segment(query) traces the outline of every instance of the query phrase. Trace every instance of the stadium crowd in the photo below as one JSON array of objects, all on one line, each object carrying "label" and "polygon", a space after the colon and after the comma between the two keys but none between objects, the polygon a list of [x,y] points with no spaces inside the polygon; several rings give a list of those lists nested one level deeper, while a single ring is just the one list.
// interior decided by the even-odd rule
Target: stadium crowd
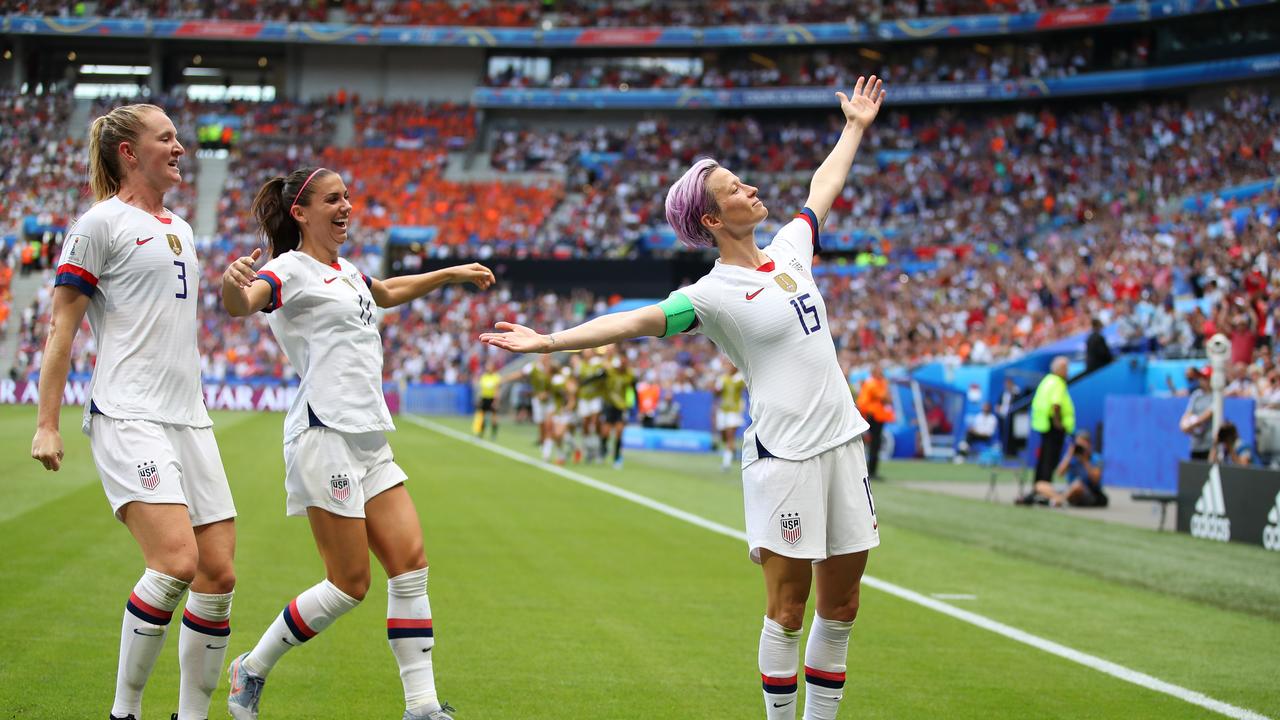
[{"label": "stadium crowd", "polygon": [[1063,38],[1051,37],[1042,42],[955,44],[913,44],[861,49],[856,55],[846,49],[775,53],[758,49],[745,54],[727,53],[713,61],[698,60],[673,66],[650,58],[573,57],[557,59],[545,76],[527,73],[534,66],[514,62],[487,76],[488,85],[498,87],[598,88],[677,88],[802,87],[817,86],[852,87],[859,75],[875,74],[896,83],[989,82],[1028,78],[1045,79],[1077,75],[1081,73],[1146,67],[1150,54],[1150,39],[1127,37],[1125,46],[1100,50],[1092,36],[1071,36]]},{"label": "stadium crowd", "polygon": [[[828,244],[852,237],[858,254],[840,254],[818,266],[842,363],[853,372],[879,362],[894,364],[992,362],[1085,330],[1093,317],[1116,323],[1130,346],[1177,357],[1197,353],[1206,336],[1236,320],[1220,313],[1240,296],[1256,306],[1255,336],[1271,337],[1280,300],[1273,260],[1280,194],[1275,190],[1239,206],[1221,201],[1186,209],[1176,203],[1183,195],[1280,175],[1277,110],[1264,92],[1238,90],[1213,105],[1190,108],[1179,103],[987,114],[893,114],[866,139],[857,179],[837,202],[824,231]],[[286,376],[285,362],[260,319],[232,323],[220,310],[214,288],[226,263],[257,245],[246,210],[260,182],[286,168],[318,163],[344,171],[355,201],[357,224],[347,255],[371,276],[383,274],[386,229],[395,224],[432,225],[440,229],[439,244],[463,255],[487,247],[495,255],[552,249],[562,256],[632,257],[639,242],[661,222],[662,194],[670,180],[698,153],[711,152],[762,185],[774,216],[763,232],[770,233],[802,204],[808,176],[829,143],[831,129],[740,119],[692,128],[645,119],[630,127],[551,132],[512,128],[496,133],[489,158],[499,172],[536,170],[561,175],[580,193],[551,215],[565,188],[508,183],[453,183],[442,178],[447,146],[474,141],[474,119],[468,109],[419,105],[392,109],[412,146],[395,148],[374,104],[356,110],[355,147],[336,148],[334,106],[277,104],[217,107],[240,118],[241,128],[218,213],[219,236],[200,240],[204,278],[202,350],[210,379]],[[387,380],[414,382],[468,380],[494,351],[473,341],[500,316],[556,329],[603,309],[610,299],[581,295],[558,300],[521,288],[504,288],[484,296],[451,290],[386,316]],[[673,387],[701,387],[716,354],[705,340],[658,344],[637,358],[640,370]],[[38,366],[48,308],[47,292],[22,312],[16,374],[29,376]],[[26,127],[29,147],[57,146],[67,129],[33,120]],[[180,105],[170,113],[186,127],[212,108]],[[83,333],[74,368],[87,371],[93,353],[89,333]],[[398,256],[406,269],[436,249]],[[25,188],[17,175],[4,179],[14,198]],[[74,193],[78,172],[67,168],[64,180]],[[420,332],[438,322],[441,334]],[[79,150],[49,157],[84,157]],[[66,200],[68,214],[82,204]]]},{"label": "stadium crowd", "polygon": [[130,18],[163,18],[242,21],[343,22],[378,25],[453,25],[515,27],[594,27],[697,26],[810,22],[874,22],[890,19],[1033,11],[1075,4],[1056,0],[857,0],[847,3],[833,3],[822,0],[719,0],[705,4],[680,0],[627,0],[611,3],[569,0],[540,3],[489,0],[461,3],[444,0],[344,0],[328,3],[287,0],[237,0],[213,4],[188,0],[100,0],[92,6],[37,0],[23,0],[5,5],[8,14],[65,17],[96,16]]}]

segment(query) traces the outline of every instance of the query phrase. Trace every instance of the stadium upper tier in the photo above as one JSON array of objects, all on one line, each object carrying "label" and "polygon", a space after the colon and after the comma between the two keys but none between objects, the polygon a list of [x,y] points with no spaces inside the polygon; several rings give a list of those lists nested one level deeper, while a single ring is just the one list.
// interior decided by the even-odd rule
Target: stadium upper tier
[{"label": "stadium upper tier", "polygon": [[628,1],[610,3],[580,2],[541,4],[508,2],[462,3],[403,0],[388,2],[299,3],[281,0],[263,2],[183,3],[106,0],[97,3],[96,16],[76,11],[74,6],[42,0],[6,5],[4,32],[18,34],[75,35],[340,44],[511,47],[715,47],[916,41],[920,39],[993,36],[1116,24],[1129,24],[1271,4],[1278,0],[1164,0],[1160,2],[1082,5],[1046,0],[921,0],[830,2],[823,0],[738,0],[707,3]]}]

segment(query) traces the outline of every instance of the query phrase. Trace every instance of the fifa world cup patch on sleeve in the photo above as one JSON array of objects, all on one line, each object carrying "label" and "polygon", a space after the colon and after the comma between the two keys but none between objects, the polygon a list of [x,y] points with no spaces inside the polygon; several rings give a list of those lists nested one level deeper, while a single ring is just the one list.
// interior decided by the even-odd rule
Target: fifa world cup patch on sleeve
[{"label": "fifa world cup patch on sleeve", "polygon": [[331,475],[330,488],[331,495],[335,501],[342,503],[346,501],[350,495],[351,483],[348,475],[344,473],[340,474]]},{"label": "fifa world cup patch on sleeve", "polygon": [[796,513],[782,513],[780,517],[780,524],[782,539],[789,544],[793,546],[800,541],[802,534],[801,520],[798,512]]},{"label": "fifa world cup patch on sleeve", "polygon": [[88,236],[81,234],[73,234],[67,240],[68,248],[66,258],[66,262],[79,267],[83,267],[85,256],[83,244],[88,241]]},{"label": "fifa world cup patch on sleeve", "polygon": [[137,469],[140,482],[145,489],[149,491],[153,490],[158,486],[160,479],[158,473],[158,465],[153,461],[146,461],[137,465]]}]

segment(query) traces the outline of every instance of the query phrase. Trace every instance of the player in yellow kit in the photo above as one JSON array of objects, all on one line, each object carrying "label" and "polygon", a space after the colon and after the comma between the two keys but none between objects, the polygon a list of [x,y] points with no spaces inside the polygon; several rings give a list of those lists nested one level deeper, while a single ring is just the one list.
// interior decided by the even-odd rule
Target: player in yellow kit
[{"label": "player in yellow kit", "polygon": [[721,433],[722,449],[722,462],[721,469],[724,473],[729,471],[735,456],[737,432],[743,423],[743,413],[745,405],[743,395],[747,382],[739,370],[726,360],[726,371],[717,379],[715,387],[717,398],[715,421],[717,430]]},{"label": "player in yellow kit", "polygon": [[485,371],[478,380],[479,400],[473,424],[473,431],[477,437],[483,437],[486,424],[491,430],[491,439],[496,439],[498,428],[497,406],[499,393],[504,377],[498,372],[497,363],[490,360]]}]

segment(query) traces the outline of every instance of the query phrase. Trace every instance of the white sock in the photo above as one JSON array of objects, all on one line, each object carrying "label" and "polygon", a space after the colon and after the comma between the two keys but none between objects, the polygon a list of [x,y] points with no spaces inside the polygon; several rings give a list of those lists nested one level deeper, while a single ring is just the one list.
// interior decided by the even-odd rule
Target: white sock
[{"label": "white sock", "polygon": [[798,655],[799,646],[802,629],[789,630],[765,616],[759,644],[759,668],[761,673],[767,720],[794,720],[796,714]]},{"label": "white sock", "polygon": [[177,720],[204,720],[208,717],[211,698],[218,683],[230,635],[229,618],[234,592],[222,594],[207,594],[190,591],[184,611],[179,639],[180,684]]},{"label": "white sock", "polygon": [[806,699],[803,720],[835,720],[843,692],[846,676],[847,649],[853,622],[841,622],[824,619],[815,613],[814,620],[807,643],[805,659]]},{"label": "white sock", "polygon": [[427,592],[428,568],[423,568],[388,579],[388,592],[387,634],[391,649],[398,663],[408,709],[432,711],[440,708],[435,688],[432,663],[434,640],[430,605]]},{"label": "white sock", "polygon": [[733,451],[727,447],[725,447],[722,452],[722,466],[726,468],[730,466],[732,462],[733,458]]},{"label": "white sock", "polygon": [[543,441],[542,446],[542,459],[545,461],[549,461],[552,456],[552,451],[554,446],[552,440],[548,438]]},{"label": "white sock", "polygon": [[135,587],[127,603],[123,617],[116,690],[111,714],[120,717],[131,715],[141,717],[142,692],[163,644],[171,617],[189,583],[147,568]]},{"label": "white sock", "polygon": [[360,601],[346,594],[326,579],[297,596],[274,621],[242,664],[251,674],[265,678],[284,653],[310,639],[330,625],[339,617],[357,606]]}]

